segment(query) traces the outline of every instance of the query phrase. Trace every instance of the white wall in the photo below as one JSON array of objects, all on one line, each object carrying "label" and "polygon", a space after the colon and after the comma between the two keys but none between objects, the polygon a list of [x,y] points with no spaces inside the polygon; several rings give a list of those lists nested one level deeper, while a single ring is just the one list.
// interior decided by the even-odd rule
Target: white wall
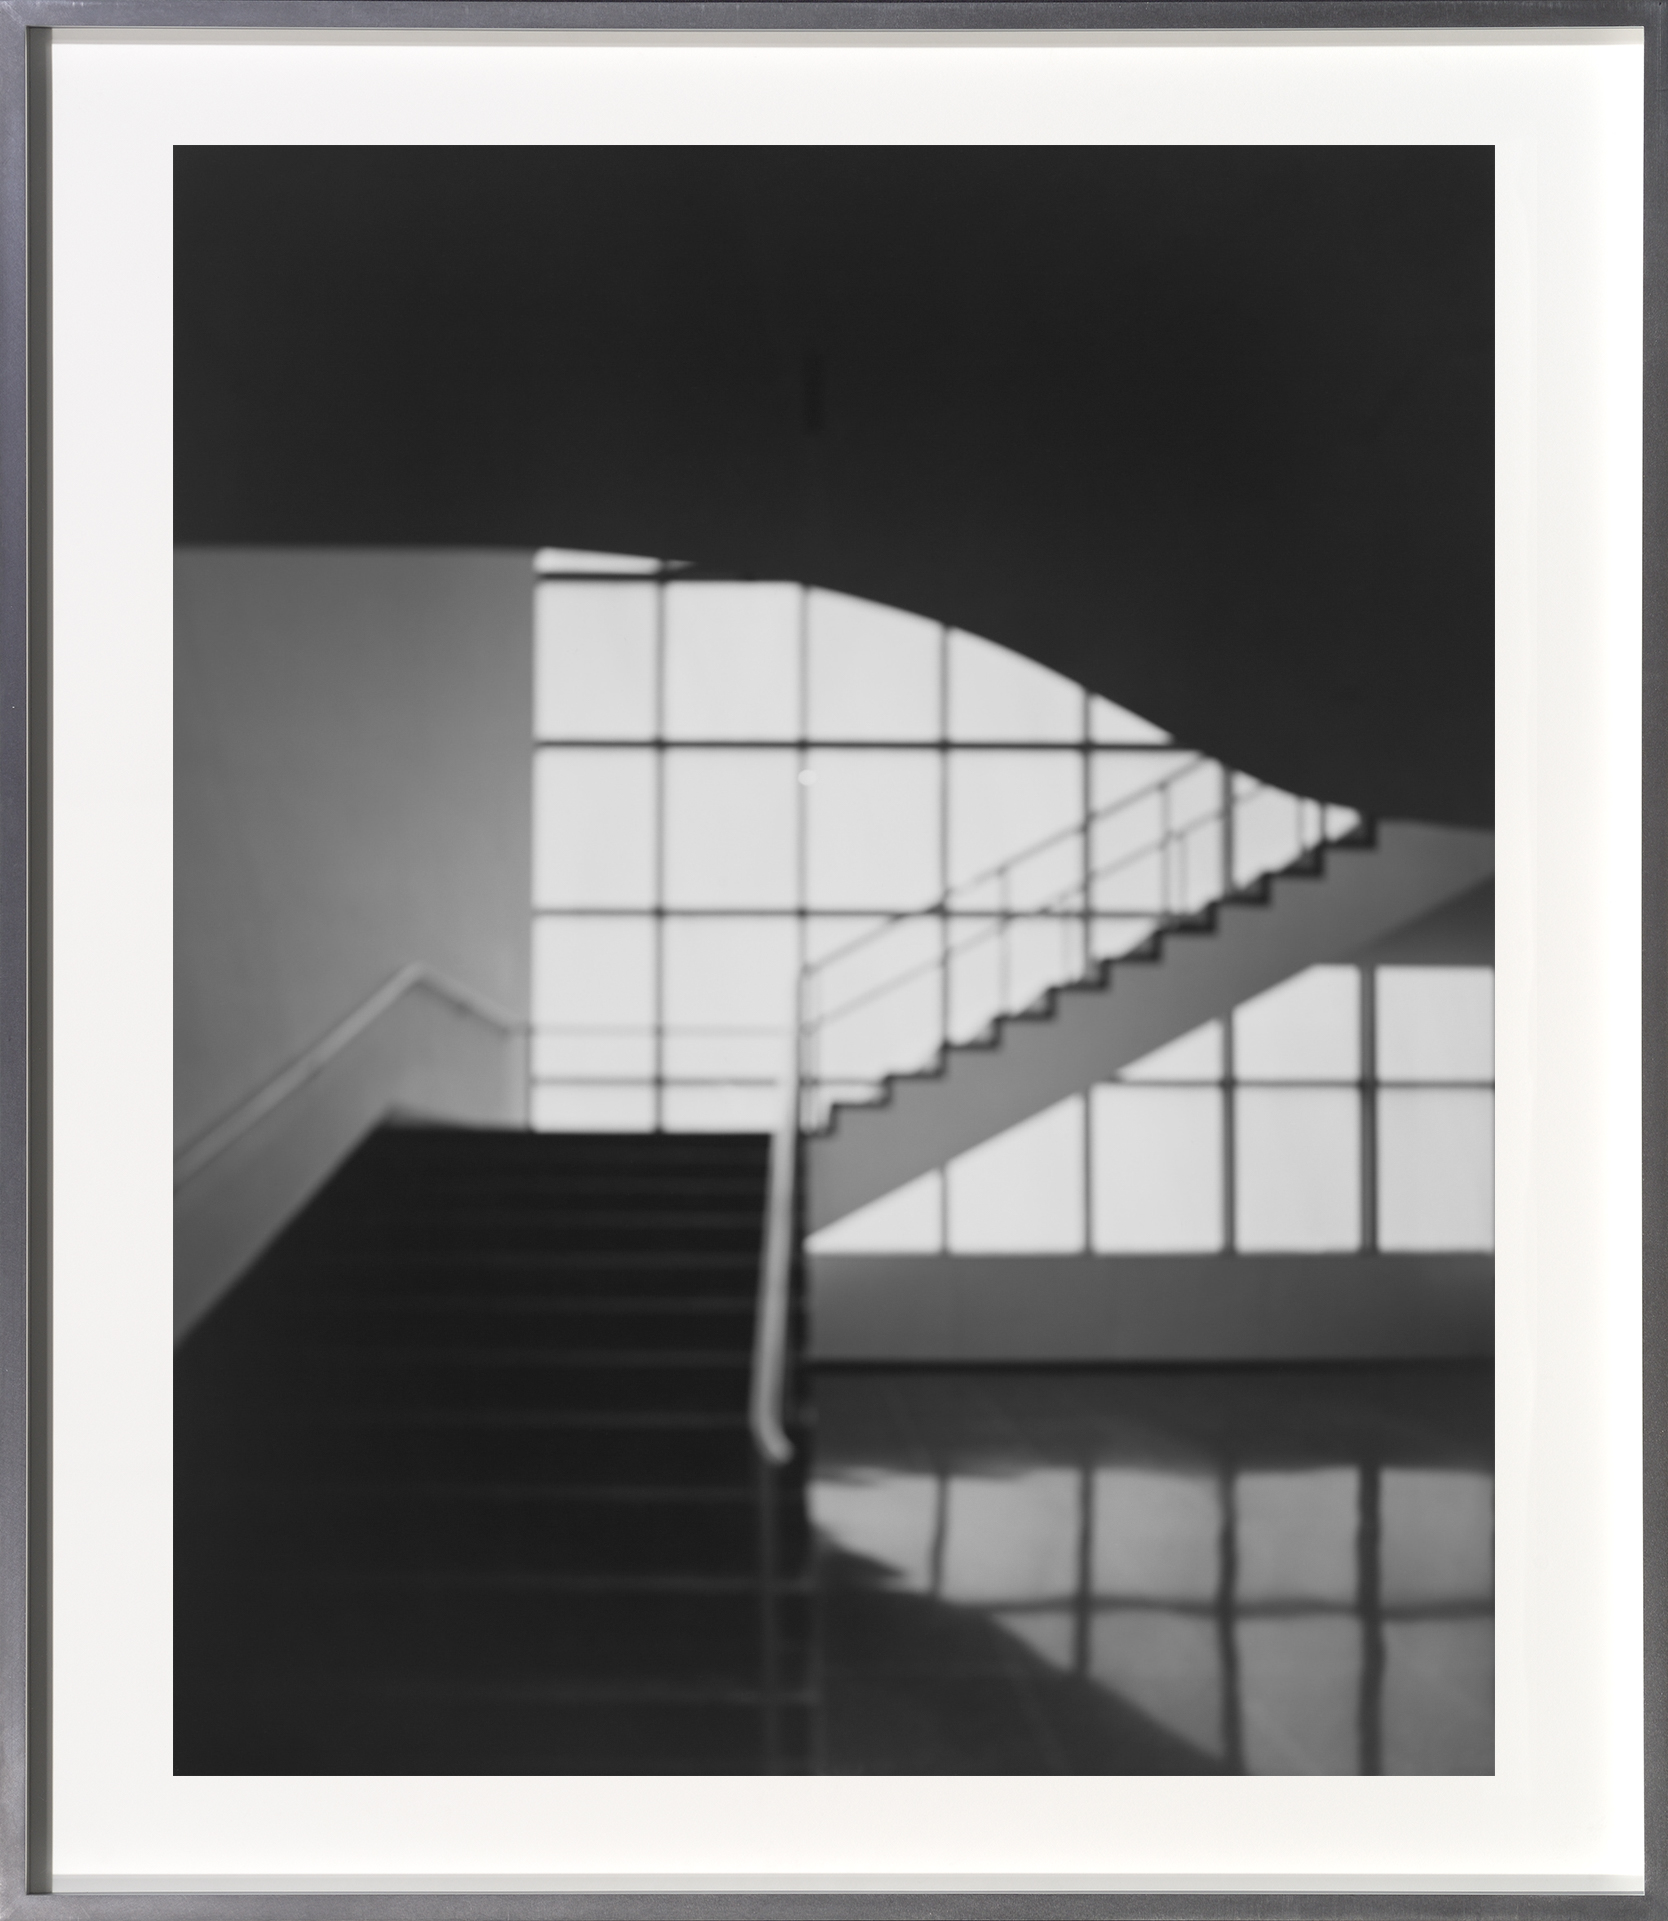
[{"label": "white wall", "polygon": [[[187,1150],[412,962],[437,970],[519,1021],[528,1018],[532,556],[524,552],[194,549],[175,556],[175,1146]],[[314,1082],[177,1190],[176,1289],[183,1325],[198,1315],[382,1113],[395,1106],[453,1119],[519,1121],[525,1109],[520,1045],[489,1022],[403,1006],[337,1060],[329,1092]]]}]

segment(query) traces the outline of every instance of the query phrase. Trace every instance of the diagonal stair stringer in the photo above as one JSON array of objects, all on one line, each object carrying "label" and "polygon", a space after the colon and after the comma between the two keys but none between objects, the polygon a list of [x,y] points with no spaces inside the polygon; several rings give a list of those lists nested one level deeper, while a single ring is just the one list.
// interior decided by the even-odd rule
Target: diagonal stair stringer
[{"label": "diagonal stair stringer", "polygon": [[1027,1011],[1004,1017],[976,1041],[948,1046],[920,1072],[889,1076],[875,1102],[835,1107],[829,1130],[806,1140],[807,1231],[827,1225],[1072,1094],[1109,1079],[1131,1063],[1311,965],[1340,960],[1468,892],[1493,875],[1493,835],[1486,831],[1381,821],[1373,830],[1333,842],[1182,922],[1174,922],[1136,952],[1102,964],[1088,977],[1052,989]]}]

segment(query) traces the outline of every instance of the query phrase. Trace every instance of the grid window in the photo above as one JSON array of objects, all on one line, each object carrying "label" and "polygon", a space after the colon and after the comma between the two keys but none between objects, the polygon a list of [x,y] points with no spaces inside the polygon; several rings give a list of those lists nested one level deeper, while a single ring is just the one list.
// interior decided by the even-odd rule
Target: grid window
[{"label": "grid window", "polygon": [[811,737],[832,740],[937,740],[941,731],[941,630],[935,624],[903,612],[842,595],[814,589],[808,596],[808,730]]},{"label": "grid window", "polygon": [[1094,1090],[1092,1148],[1094,1245],[1102,1253],[1216,1252],[1223,1244],[1223,1095],[1217,1087],[1100,1086]]},{"label": "grid window", "polygon": [[1081,1252],[1083,1247],[1083,1100],[1074,1096],[952,1160],[947,1169],[949,1244],[951,1253]]},{"label": "grid window", "polygon": [[1352,966],[1319,966],[1310,968],[1242,1005],[1234,1014],[1235,1073],[1244,1081],[1356,1081],[1360,1073],[1359,974]]},{"label": "grid window", "polygon": [[1380,1244],[1389,1251],[1486,1252],[1493,1246],[1493,1095],[1487,1088],[1381,1088],[1378,1097],[1379,1208]]},{"label": "grid window", "polygon": [[649,907],[655,895],[655,772],[653,756],[646,751],[541,750],[534,763],[535,853],[534,895],[537,906],[593,909]]},{"label": "grid window", "polygon": [[899,749],[815,750],[809,756],[804,779],[807,828],[807,893],[819,908],[902,909],[927,906],[941,891],[940,797],[941,769],[936,753]]},{"label": "grid window", "polygon": [[949,640],[948,710],[951,738],[963,740],[1035,740],[1080,741],[1084,731],[1084,693],[1078,685],[1008,649],[958,631]]},{"label": "grid window", "polygon": [[664,756],[665,802],[664,883],[666,905],[685,909],[794,907],[797,899],[797,812],[799,788],[795,755],[782,749],[753,751],[669,749]]},{"label": "grid window", "polygon": [[1353,1090],[1279,1087],[1240,1087],[1234,1093],[1236,1160],[1236,1244],[1245,1252],[1346,1252],[1361,1245],[1359,1099]]},{"label": "grid window", "polygon": [[1378,1074],[1381,1081],[1487,1083],[1493,1079],[1493,970],[1475,967],[1383,967],[1377,972]]},{"label": "grid window", "polygon": [[665,721],[668,737],[681,740],[792,740],[799,735],[799,644],[800,590],[782,584],[674,583],[665,589]]},{"label": "grid window", "polygon": [[654,733],[657,606],[655,587],[575,583],[567,586],[541,585],[535,595],[535,730],[539,738],[648,740]]}]

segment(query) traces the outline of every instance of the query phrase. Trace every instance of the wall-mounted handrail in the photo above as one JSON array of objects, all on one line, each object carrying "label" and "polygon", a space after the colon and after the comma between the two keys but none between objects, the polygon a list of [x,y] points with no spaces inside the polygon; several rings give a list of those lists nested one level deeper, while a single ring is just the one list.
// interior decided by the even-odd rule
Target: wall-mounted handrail
[{"label": "wall-mounted handrail", "polygon": [[354,1040],[410,991],[421,989],[509,1036],[527,1033],[528,1023],[496,1006],[490,999],[436,970],[414,961],[398,969],[362,1003],[224,1116],[175,1153],[174,1184],[177,1189],[189,1183],[250,1130],[325,1069]]},{"label": "wall-mounted handrail", "polygon": [[794,1255],[802,1073],[803,989],[796,985],[794,1018],[786,1037],[780,1114],[770,1143],[767,1201],[759,1271],[749,1406],[750,1427],[757,1450],[767,1461],[780,1466],[793,1456],[784,1421],[792,1269]]}]

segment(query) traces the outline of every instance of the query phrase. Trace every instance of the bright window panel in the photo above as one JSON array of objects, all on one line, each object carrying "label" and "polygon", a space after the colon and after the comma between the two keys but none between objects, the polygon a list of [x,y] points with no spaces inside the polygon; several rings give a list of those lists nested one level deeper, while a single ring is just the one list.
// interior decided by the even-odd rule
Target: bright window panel
[{"label": "bright window panel", "polygon": [[1387,1468],[1382,1472],[1380,1500],[1380,1558],[1382,1598],[1387,1605],[1489,1601],[1493,1594],[1493,1476],[1477,1470]]},{"label": "bright window panel", "polygon": [[655,730],[656,589],[652,586],[576,584],[538,586],[535,595],[535,728],[539,737],[648,739]]},{"label": "bright window panel", "polygon": [[1121,706],[1100,696],[1091,696],[1089,702],[1090,731],[1093,739],[1099,742],[1118,743],[1160,743],[1170,738],[1163,730]]},{"label": "bright window panel", "polygon": [[1221,1649],[1214,1621],[1142,1608],[1098,1615],[1091,1626],[1090,1667],[1097,1683],[1208,1756],[1220,1758],[1224,1755]]},{"label": "bright window panel", "polygon": [[1093,1579],[1095,1594],[1105,1597],[1204,1602],[1215,1599],[1220,1581],[1221,1501],[1216,1483],[1201,1476],[1132,1467],[1103,1467],[1095,1470],[1093,1500]]},{"label": "bright window panel", "polygon": [[665,721],[668,738],[732,740],[793,739],[799,736],[799,646],[800,590],[791,584],[687,582],[665,588]]},{"label": "bright window panel", "polygon": [[781,1097],[776,1089],[726,1086],[667,1085],[663,1094],[662,1125],[671,1132],[767,1133],[775,1127],[781,1113]]},{"label": "bright window panel", "polygon": [[1385,1661],[1381,1717],[1384,1774],[1491,1774],[1494,1770],[1494,1634],[1492,1621],[1484,1619],[1387,1622],[1384,1629]]},{"label": "bright window panel", "polygon": [[1244,1473],[1235,1482],[1236,1600],[1254,1602],[1306,1601],[1353,1603],[1358,1591],[1359,1474],[1354,1468]]},{"label": "bright window panel", "polygon": [[1360,1245],[1359,1158],[1359,1100],[1354,1090],[1243,1088],[1236,1092],[1236,1240],[1242,1252],[1336,1252],[1356,1250]]},{"label": "bright window panel", "polygon": [[1080,741],[1084,733],[1084,694],[1075,683],[1011,650],[957,631],[950,636],[948,702],[951,739]]},{"label": "bright window panel", "polygon": [[673,915],[665,922],[665,1018],[669,1028],[768,1028],[785,1026],[790,1020],[798,951],[796,922],[789,916],[686,918]]},{"label": "bright window panel", "polygon": [[807,904],[813,908],[916,908],[936,900],[942,889],[940,857],[940,762],[936,753],[894,749],[874,751],[818,750],[809,755],[805,799],[807,814]]},{"label": "bright window panel", "polygon": [[1303,804],[1295,797],[1240,775],[1235,782],[1236,793],[1233,830],[1235,880],[1241,886],[1266,873],[1276,872],[1290,865],[1302,851],[1308,821]]},{"label": "bright window panel", "polygon": [[808,732],[813,739],[936,740],[940,734],[940,629],[936,624],[879,604],[820,590],[811,591],[808,612]]},{"label": "bright window panel", "polygon": [[1384,1250],[1403,1252],[1488,1252],[1493,1246],[1493,1094],[1487,1089],[1387,1088],[1378,1093],[1379,1241]]},{"label": "bright window panel", "polygon": [[1205,821],[1217,811],[1220,777],[1215,768],[1201,769],[1189,755],[1096,753],[1092,761],[1092,797],[1096,820],[1091,834],[1097,906],[1152,913],[1180,911],[1220,893],[1219,827]]},{"label": "bright window panel", "polygon": [[960,1254],[1077,1252],[1083,1250],[1085,1234],[1083,1164],[1083,1101],[1076,1095],[1010,1129],[953,1160],[948,1168],[949,1251]]},{"label": "bright window panel", "polygon": [[779,1087],[787,1065],[787,1041],[782,1033],[718,1032],[711,1033],[671,1030],[664,1037],[664,1072],[672,1079],[696,1081],[708,1080],[755,1081]]},{"label": "bright window panel", "polygon": [[535,574],[542,577],[573,574],[637,575],[658,573],[668,563],[653,558],[612,552],[545,547],[535,551],[533,563]]},{"label": "bright window panel", "polygon": [[1095,1251],[1106,1253],[1217,1252],[1223,1243],[1223,1097],[1219,1089],[1104,1086],[1093,1089],[1093,1217]]},{"label": "bright window panel", "polygon": [[1076,1587],[1080,1519],[1078,1475],[1068,1469],[1042,1468],[1001,1478],[956,1475],[949,1483],[942,1594],[946,1600],[984,1603],[1040,1601],[1072,1596]]},{"label": "bright window panel", "polygon": [[655,1055],[652,1031],[633,1034],[590,1032],[533,1035],[532,1044],[532,1069],[535,1076],[587,1080],[599,1079],[637,1081],[653,1079],[655,1068]]},{"label": "bright window panel", "polygon": [[795,755],[789,751],[671,750],[665,760],[665,883],[667,904],[672,907],[792,907],[796,899],[798,782]]},{"label": "bright window panel", "polygon": [[1360,1071],[1359,971],[1351,966],[1314,966],[1238,1007],[1234,1015],[1236,1077],[1245,1080],[1358,1080]]},{"label": "bright window panel", "polygon": [[884,1571],[889,1585],[917,1593],[930,1590],[932,1549],[936,1533],[939,1495],[937,1478],[922,1474],[867,1471],[846,1478],[813,1478],[808,1495],[812,1524],[833,1547]]},{"label": "bright window panel", "polygon": [[[1042,905],[1080,884],[1082,863],[1081,835],[1065,832],[1081,823],[1083,810],[1080,757],[1070,752],[977,750],[951,753],[949,772],[950,861],[952,884],[959,886],[1022,854],[1027,856],[1010,870],[1006,902],[994,881],[982,883],[979,892],[956,904],[994,910]],[[1033,852],[1038,843],[1064,833],[1064,838],[1041,852]]]},{"label": "bright window panel", "polygon": [[942,1174],[934,1170],[808,1236],[806,1248],[813,1255],[844,1254],[942,1253],[943,1249],[942,1219],[943,1215]]},{"label": "bright window panel", "polygon": [[1243,1620],[1236,1626],[1246,1766],[1249,1772],[1261,1774],[1345,1775],[1359,1772],[1361,1756],[1359,1718],[1362,1660],[1361,1626],[1354,1618],[1319,1615],[1287,1619]]},{"label": "bright window panel", "polygon": [[647,1031],[654,1023],[654,924],[646,917],[553,917],[534,921],[532,1003],[535,1024]]},{"label": "bright window panel", "polygon": [[1382,1080],[1488,1082],[1493,1079],[1493,969],[1485,968],[1385,967],[1376,970],[1378,1077]]},{"label": "bright window panel", "polygon": [[1213,1020],[1122,1069],[1119,1080],[1134,1082],[1219,1082],[1224,1069],[1222,1024]]},{"label": "bright window panel", "polygon": [[872,922],[813,918],[809,924],[810,952],[825,959],[812,978],[813,1007],[822,1018],[815,1037],[815,1073],[829,1080],[864,1081],[921,1065],[931,1058],[941,1041],[940,925],[933,919],[911,918],[892,923],[876,934]]},{"label": "bright window panel", "polygon": [[530,1097],[530,1121],[535,1131],[609,1132],[644,1132],[654,1127],[654,1095],[651,1087],[614,1086],[594,1087],[555,1084],[533,1087]]},{"label": "bright window panel", "polygon": [[653,904],[655,795],[653,756],[649,751],[566,749],[540,752],[534,760],[534,905],[541,907],[645,907]]}]

